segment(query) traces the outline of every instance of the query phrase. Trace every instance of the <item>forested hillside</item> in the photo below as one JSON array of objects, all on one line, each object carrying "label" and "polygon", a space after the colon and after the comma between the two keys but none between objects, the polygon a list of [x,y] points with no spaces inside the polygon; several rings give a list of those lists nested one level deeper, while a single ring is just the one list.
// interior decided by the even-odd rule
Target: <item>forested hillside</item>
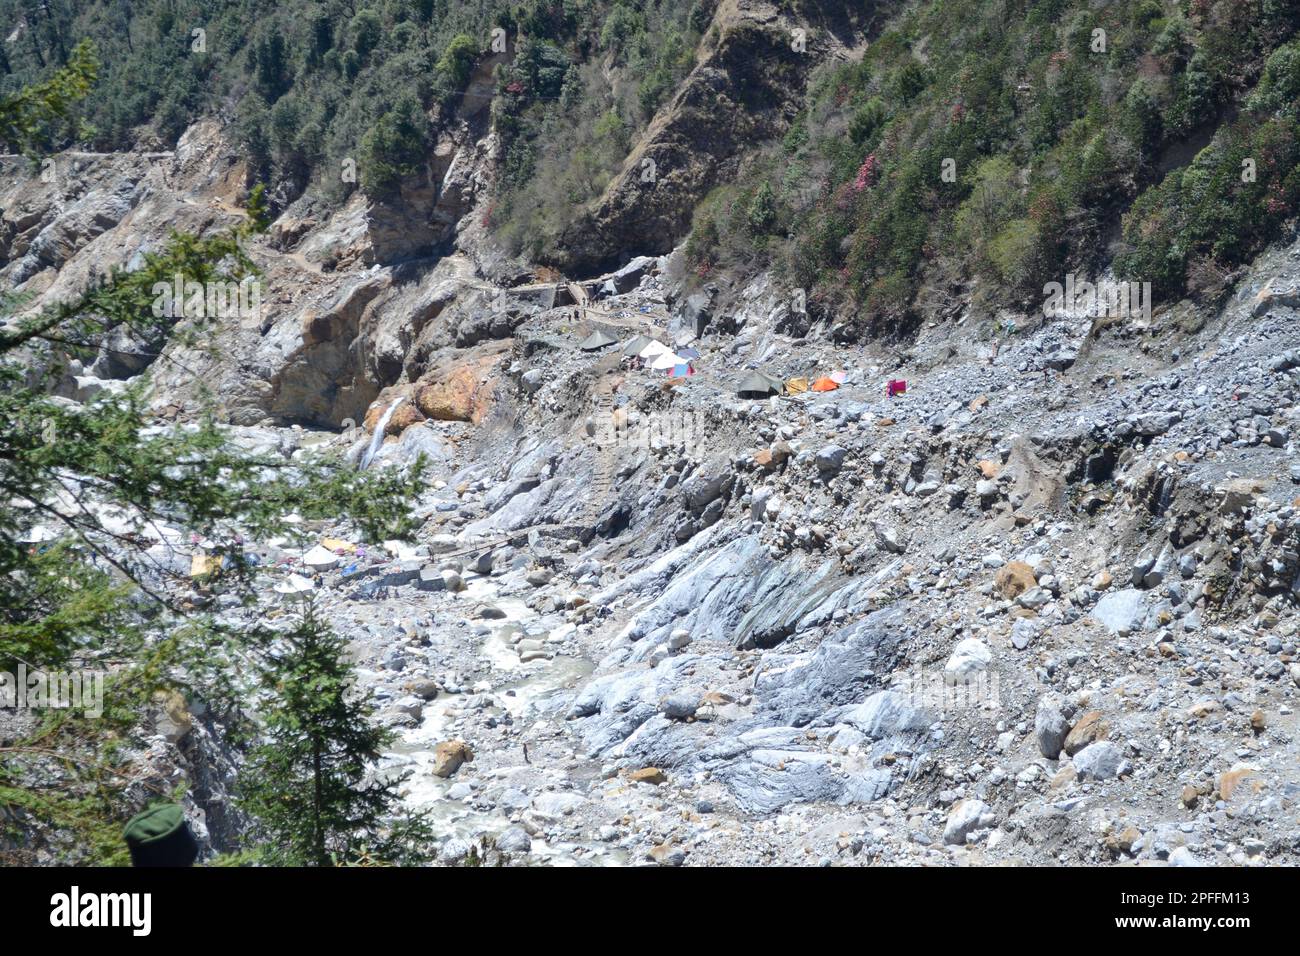
[{"label": "forested hillside", "polygon": [[[1154,285],[1158,297],[1216,293],[1295,211],[1300,192],[1296,125],[1300,86],[1300,49],[1293,37],[1300,11],[1294,0],[1087,3],[1068,0],[944,0],[910,5],[848,56],[817,65],[809,95],[782,139],[752,141],[738,158],[741,175],[698,209],[689,257],[699,276],[773,262],[791,285],[809,289],[823,314],[853,311],[867,329],[904,329],[976,280],[976,296],[990,305],[1011,301],[1066,269],[1105,266]],[[445,113],[500,28],[512,55],[495,76],[494,120],[501,139],[499,192],[489,222],[510,247],[543,262],[564,259],[562,235],[583,205],[596,200],[693,64],[716,11],[709,0],[688,5],[644,0],[541,2],[228,2],[2,0],[0,17],[7,34],[0,91],[11,90],[66,62],[77,41],[94,40],[103,68],[76,127],[62,133],[100,150],[171,144],[194,118],[213,111],[233,122],[258,178],[272,183],[272,200],[281,205],[310,188],[335,202],[354,187],[337,173],[346,157],[357,161],[360,188],[381,199],[422,166]],[[791,20],[815,25],[842,6],[802,1],[783,5]]]},{"label": "forested hillside", "polygon": [[861,313],[868,328],[911,327],[919,317],[916,297],[926,285],[932,310],[954,303],[971,278],[979,281],[976,294],[991,305],[1013,304],[1069,271],[1093,271],[1112,262],[1125,279],[1151,282],[1159,299],[1222,291],[1227,278],[1295,215],[1300,194],[1300,45],[1292,38],[1300,22],[1300,6],[1287,0],[1112,3],[948,0],[914,5],[854,63],[823,73],[805,112],[781,144],[768,146],[743,179],[712,197],[698,213],[689,256],[701,275],[759,259],[776,263],[794,286],[811,289],[824,315]]},{"label": "forested hillside", "polygon": [[496,113],[505,145],[505,184],[520,191],[518,224],[503,216],[506,228],[522,245],[539,217],[597,193],[641,129],[692,64],[695,45],[711,17],[711,4],[623,3],[595,0],[515,4],[493,0],[389,0],[385,2],[246,2],[3,0],[0,21],[9,40],[0,46],[0,94],[12,92],[65,64],[77,41],[93,39],[102,71],[75,125],[59,128],[47,149],[79,141],[96,150],[169,147],[197,117],[213,112],[232,122],[258,176],[277,185],[274,196],[290,200],[311,184],[335,201],[353,187],[338,175],[344,158],[352,158],[360,172],[358,186],[381,198],[422,163],[432,144],[440,108],[464,88],[473,64],[491,49],[495,29],[514,59],[498,76]]}]

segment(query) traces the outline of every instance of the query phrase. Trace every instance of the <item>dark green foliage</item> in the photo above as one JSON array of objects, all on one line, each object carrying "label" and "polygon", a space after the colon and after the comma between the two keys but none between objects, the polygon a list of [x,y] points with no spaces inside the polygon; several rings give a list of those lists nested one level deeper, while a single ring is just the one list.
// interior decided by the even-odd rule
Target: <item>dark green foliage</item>
[{"label": "dark green foliage", "polygon": [[1248,103],[1249,108],[1254,112],[1290,114],[1294,118],[1300,111],[1300,44],[1291,43],[1277,49],[1267,61],[1260,82]]},{"label": "dark green foliage", "polygon": [[268,741],[254,750],[241,776],[241,803],[257,822],[252,844],[260,861],[273,865],[334,865],[367,862],[413,865],[432,857],[433,832],[422,817],[399,814],[401,775],[376,776],[373,764],[380,751],[392,742],[393,734],[372,723],[374,709],[368,696],[357,693],[352,670],[346,659],[346,645],[306,601],[292,629],[260,633],[265,649],[261,678],[274,703],[261,715]]},{"label": "dark green foliage", "polygon": [[418,103],[412,97],[404,97],[395,104],[393,109],[383,114],[362,139],[359,160],[363,187],[368,194],[379,197],[386,196],[394,192],[402,178],[416,173],[427,152],[428,123]]},{"label": "dark green foliage", "polygon": [[273,103],[286,91],[289,81],[284,37],[277,32],[262,36],[253,46],[252,51],[255,85],[259,93],[266,102]]},{"label": "dark green foliage", "polygon": [[[1177,295],[1187,286],[1189,267],[1202,260],[1227,268],[1246,261],[1274,236],[1283,222],[1294,216],[1300,202],[1300,146],[1295,119],[1272,118],[1254,126],[1247,119],[1219,132],[1210,147],[1198,154],[1189,167],[1173,172],[1157,186],[1143,194],[1124,218],[1124,233],[1131,246],[1119,258],[1116,265],[1126,273],[1152,282],[1156,294]],[[1247,179],[1247,163],[1253,164],[1255,181]]]},{"label": "dark green foliage", "polygon": [[757,235],[765,235],[776,225],[777,215],[775,194],[770,182],[765,180],[754,193],[747,206],[747,218],[750,229]]},{"label": "dark green foliage", "polygon": [[478,56],[479,46],[471,37],[465,34],[457,34],[448,44],[435,66],[435,88],[437,97],[445,101],[464,88],[468,82],[474,63]]},{"label": "dark green foliage", "polygon": [[361,60],[365,61],[381,42],[383,27],[382,19],[374,9],[363,9],[358,12],[349,25],[349,32],[353,49]]},{"label": "dark green foliage", "polygon": [[[1132,4],[1053,0],[933,0],[898,12],[857,61],[820,70],[810,104],[781,145],[788,160],[781,176],[773,176],[763,148],[743,157],[742,204],[698,220],[720,239],[758,232],[750,264],[784,263],[787,277],[885,326],[905,318],[899,304],[930,280],[980,277],[993,299],[1028,306],[1042,263],[1097,267],[1119,253],[1123,265],[1157,274],[1166,297],[1186,290],[1186,269],[1203,260],[1229,271],[1290,219],[1289,168],[1260,168],[1261,186],[1233,190],[1227,208],[1189,209],[1217,200],[1189,198],[1205,177],[1182,178],[1203,146],[1214,145],[1201,164],[1249,157],[1239,151],[1269,148],[1268,160],[1284,164],[1290,155],[1282,133],[1262,129],[1298,98],[1293,34],[1300,17],[1298,0],[1144,0]],[[489,221],[513,249],[545,259],[626,160],[629,146],[690,70],[716,3],[670,4],[663,0],[538,0],[511,2],[302,0],[201,3],[196,0],[94,0],[52,8],[51,16],[5,50],[10,73],[0,76],[0,95],[43,77],[73,57],[69,38],[90,35],[100,46],[105,64],[101,85],[87,97],[83,139],[100,148],[174,137],[196,114],[231,109],[256,174],[289,195],[313,181],[334,200],[351,188],[337,177],[343,158],[357,158],[363,189],[383,198],[423,168],[435,123],[458,98],[500,26],[513,44],[514,60],[498,71],[493,109],[505,160]],[[1020,212],[971,257],[945,240],[984,160],[1001,156],[1017,169]],[[1214,235],[1183,243],[1164,229],[1224,229],[1237,220],[1252,225],[1239,240]],[[1029,212],[1037,197],[1051,191],[1057,232],[1049,237]],[[692,243],[697,266],[733,258],[700,238]],[[77,139],[77,130],[55,123],[42,150]],[[23,0],[0,0],[0,21],[17,22]],[[753,211],[748,200],[769,180],[772,201]],[[190,48],[195,27],[207,30],[207,53]],[[944,160],[955,162],[956,181],[938,177]],[[813,16],[823,7],[810,3],[789,8]]]},{"label": "dark green foliage", "polygon": [[[625,160],[627,142],[667,100],[693,65],[699,36],[709,24],[713,3],[674,4],[664,0],[487,0],[471,3],[458,0],[239,0],[90,0],[52,7],[50,28],[30,33],[28,45],[7,49],[11,72],[0,71],[0,96],[40,78],[65,59],[58,44],[66,36],[89,36],[99,44],[104,65],[98,86],[86,97],[83,126],[54,128],[42,151],[79,142],[96,149],[169,146],[195,118],[213,111],[234,116],[237,140],[248,156],[252,170],[281,202],[311,187],[337,202],[353,187],[338,175],[346,158],[355,160],[361,187],[372,196],[391,199],[404,177],[421,174],[430,147],[431,127],[457,100],[491,46],[493,27],[503,28],[516,58],[499,76],[497,114],[507,161],[494,217],[516,248],[546,249]],[[586,141],[598,119],[613,111],[624,131],[598,143]],[[18,22],[26,0],[0,0],[0,24]],[[608,53],[620,78],[613,87],[596,64]],[[575,142],[582,148],[577,169],[570,175],[564,160]],[[205,49],[197,50],[194,31],[202,29]]]},{"label": "dark green foliage", "polygon": [[[1297,214],[1296,103],[1300,93],[1300,60],[1289,37],[1300,23],[1300,5],[1292,0],[1199,0],[1193,3],[1088,4],[1077,0],[945,0],[923,4],[894,19],[860,61],[828,70],[816,77],[809,106],[780,147],[789,176],[772,177],[767,161],[750,161],[730,203],[708,203],[699,210],[686,252],[697,273],[737,260],[736,239],[768,219],[769,198],[793,233],[789,239],[754,242],[748,268],[776,263],[790,284],[856,318],[861,330],[904,330],[915,320],[912,307],[926,283],[975,278],[978,302],[1037,310],[1045,282],[1061,280],[1065,265],[1083,272],[1114,260],[1125,278],[1154,282],[1158,302],[1196,289],[1188,269],[1224,275],[1253,255]],[[1258,181],[1242,182],[1242,162],[1254,158]]]},{"label": "dark green foliage", "polygon": [[[543,261],[551,258],[557,241],[601,192],[626,159],[633,138],[665,103],[692,67],[702,28],[707,26],[706,5],[689,8],[662,0],[579,0],[565,5],[534,4],[524,20],[532,25],[517,49],[514,63],[498,72],[498,97],[494,105],[494,118],[506,151],[500,198],[491,215],[491,223],[511,248]],[[608,55],[620,80],[612,86],[600,59]]]},{"label": "dark green foliage", "polygon": [[1157,293],[1177,294],[1189,286],[1189,270],[1225,271],[1245,261],[1258,252],[1300,208],[1300,41],[1293,41],[1276,49],[1266,61],[1259,81],[1236,121],[1219,129],[1209,146],[1197,154],[1187,167],[1176,170],[1138,199],[1124,219],[1124,234],[1130,246],[1118,259],[1119,268],[1152,282]]},{"label": "dark green foliage", "polygon": [[[82,35],[95,40],[102,65],[97,86],[85,97],[82,128],[55,126],[41,151],[80,142],[93,149],[126,149],[138,145],[170,145],[198,116],[219,111],[236,113],[241,136],[259,174],[278,186],[285,180],[299,189],[313,178],[337,199],[343,194],[337,172],[344,157],[358,158],[362,140],[399,101],[412,100],[424,108],[459,91],[481,51],[487,48],[490,26],[512,5],[505,2],[466,3],[431,0],[415,4],[345,0],[90,0],[78,4],[50,4],[51,29],[26,32],[31,42],[6,46],[9,70],[0,69],[0,99],[44,78],[65,61],[80,63],[71,50],[61,54],[58,39]],[[6,36],[24,15],[27,0],[0,0],[0,22]],[[195,50],[197,29],[204,30],[205,50]],[[372,179],[386,180],[387,169]]]},{"label": "dark green foliage", "polygon": [[[243,537],[292,533],[284,518],[295,511],[311,519],[350,517],[369,541],[411,532],[406,502],[420,483],[419,473],[361,474],[324,458],[289,473],[282,457],[255,458],[230,445],[223,429],[208,419],[191,428],[152,433],[139,388],[77,408],[49,399],[46,387],[61,358],[95,342],[110,322],[143,331],[159,321],[150,312],[151,280],[177,273],[222,277],[214,264],[229,257],[238,264],[237,237],[198,240],[178,235],[138,273],[119,274],[50,314],[22,322],[0,341],[0,487],[11,504],[0,513],[0,669],[10,669],[19,661],[46,668],[114,662],[106,693],[110,709],[101,721],[83,721],[71,712],[57,711],[32,735],[14,743],[6,761],[0,761],[0,804],[19,809],[58,831],[75,830],[85,862],[126,862],[112,833],[135,808],[124,797],[117,749],[136,731],[155,694],[181,680],[214,703],[225,698],[237,675],[230,663],[247,653],[247,637],[223,632],[201,615],[179,615],[154,582],[157,569],[147,551],[160,524],[193,528],[214,543],[214,553],[231,561],[223,587],[245,589],[255,569],[243,564]],[[47,785],[35,790],[22,781],[54,751],[67,757],[38,772]],[[38,523],[59,533],[54,542],[28,544],[28,530]],[[89,495],[124,516],[128,530],[107,522],[104,511],[83,501]],[[76,496],[55,508],[56,492]]]},{"label": "dark green foliage", "polygon": [[[114,272],[73,301],[12,323],[0,339],[0,485],[8,499],[25,506],[0,510],[0,665],[12,663],[21,650],[51,664],[86,649],[92,634],[70,635],[61,602],[73,595],[90,600],[79,580],[58,581],[43,549],[24,544],[23,535],[35,522],[55,526],[66,536],[61,548],[83,554],[92,566],[127,585],[138,582],[127,559],[110,559],[110,553],[143,551],[150,521],[181,522],[234,550],[238,534],[269,535],[286,531],[284,516],[295,510],[310,518],[349,514],[372,540],[410,531],[404,500],[418,481],[418,475],[374,475],[341,469],[325,459],[287,474],[283,460],[251,457],[229,446],[222,430],[210,420],[159,434],[141,433],[148,418],[138,389],[73,408],[49,398],[47,392],[67,357],[90,355],[107,329],[130,329],[135,339],[152,340],[162,331],[200,346],[207,330],[202,320],[188,319],[186,329],[172,328],[173,319],[154,314],[155,284],[170,285],[176,273],[195,281],[236,280],[250,273],[236,232],[202,239],[176,234],[161,252],[150,254],[136,272]],[[110,530],[100,512],[83,507],[54,509],[49,503],[55,492],[82,485],[93,488],[99,502],[111,504],[138,525],[143,539]],[[255,189],[248,228],[254,228],[265,213],[260,191]],[[103,607],[104,624],[97,637],[111,637],[113,621]]]},{"label": "dark green foliage", "polygon": [[89,41],[83,41],[74,48],[66,63],[47,78],[0,100],[0,144],[15,152],[34,155],[71,134],[76,128],[73,122],[73,108],[92,90],[99,67],[94,45]]}]

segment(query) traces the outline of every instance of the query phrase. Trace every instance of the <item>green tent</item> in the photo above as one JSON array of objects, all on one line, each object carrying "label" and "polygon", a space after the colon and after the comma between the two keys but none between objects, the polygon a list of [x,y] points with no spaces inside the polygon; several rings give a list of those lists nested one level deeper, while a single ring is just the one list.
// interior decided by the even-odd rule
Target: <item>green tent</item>
[{"label": "green tent", "polygon": [[617,339],[600,330],[596,330],[581,343],[580,342],[579,348],[585,351],[595,351],[612,345],[617,344]]},{"label": "green tent", "polygon": [[625,355],[636,356],[653,340],[644,335],[638,335],[625,345],[622,350]]},{"label": "green tent", "polygon": [[739,397],[761,398],[780,393],[785,385],[781,380],[768,375],[760,371],[755,370],[748,373],[741,381],[737,387],[737,393]]}]

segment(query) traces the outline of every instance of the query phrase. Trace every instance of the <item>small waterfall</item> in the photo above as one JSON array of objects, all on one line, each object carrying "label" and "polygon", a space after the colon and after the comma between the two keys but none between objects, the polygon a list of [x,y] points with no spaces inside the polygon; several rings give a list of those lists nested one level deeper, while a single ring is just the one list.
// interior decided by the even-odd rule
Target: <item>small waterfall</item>
[{"label": "small waterfall", "polygon": [[360,469],[364,470],[368,466],[383,444],[386,428],[397,407],[404,401],[405,396],[399,396],[384,412],[377,424],[370,444],[360,463]]}]

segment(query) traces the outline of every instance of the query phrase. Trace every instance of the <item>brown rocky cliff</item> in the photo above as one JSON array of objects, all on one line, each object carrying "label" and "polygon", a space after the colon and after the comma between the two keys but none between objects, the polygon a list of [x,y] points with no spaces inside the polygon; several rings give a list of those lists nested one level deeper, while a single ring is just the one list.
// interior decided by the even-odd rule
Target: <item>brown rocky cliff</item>
[{"label": "brown rocky cliff", "polygon": [[[552,265],[570,274],[588,275],[618,266],[635,254],[665,254],[688,234],[694,208],[713,189],[733,178],[747,154],[760,144],[782,137],[801,109],[810,73],[819,65],[850,54],[873,16],[847,4],[818,2],[796,16],[761,0],[725,0],[717,9],[695,65],[671,101],[656,115],[598,201],[561,236],[561,251]],[[795,30],[803,30],[805,49],[795,50]]]}]

